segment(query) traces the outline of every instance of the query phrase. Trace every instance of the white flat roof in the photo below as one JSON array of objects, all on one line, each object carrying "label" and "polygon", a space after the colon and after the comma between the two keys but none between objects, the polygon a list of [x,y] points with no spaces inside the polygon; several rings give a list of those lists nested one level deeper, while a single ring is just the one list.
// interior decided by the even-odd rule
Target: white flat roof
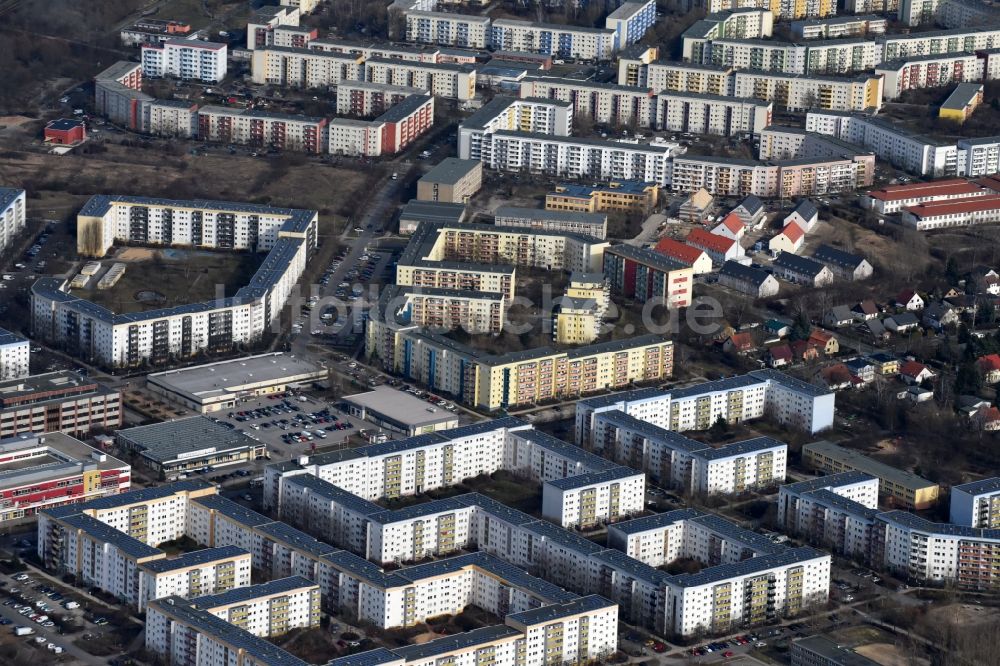
[{"label": "white flat roof", "polygon": [[299,357],[282,353],[270,353],[147,375],[147,382],[157,385],[169,391],[185,395],[191,399],[203,402],[249,389],[283,383],[294,383],[324,378],[328,372],[323,367]]},{"label": "white flat roof", "polygon": [[444,422],[458,419],[457,415],[447,410],[437,407],[406,392],[387,386],[380,386],[371,391],[343,397],[346,402],[386,417],[401,424],[411,427],[416,427]]}]

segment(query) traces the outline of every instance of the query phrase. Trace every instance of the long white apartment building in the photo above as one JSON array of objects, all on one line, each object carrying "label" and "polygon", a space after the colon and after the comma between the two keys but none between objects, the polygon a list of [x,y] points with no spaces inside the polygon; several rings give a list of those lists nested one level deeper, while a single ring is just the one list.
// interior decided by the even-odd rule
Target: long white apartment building
[{"label": "long white apartment building", "polygon": [[223,43],[215,43],[196,40],[169,40],[158,44],[144,44],[141,49],[142,72],[145,77],[170,77],[186,80],[195,80],[213,83],[221,82],[227,75],[227,45]]},{"label": "long white apartment building", "polygon": [[572,117],[587,118],[594,122],[649,127],[652,121],[655,98],[653,91],[610,83],[601,83],[590,81],[578,81],[555,77],[527,77],[520,81],[520,98],[558,100],[572,104]]},{"label": "long white apartment building", "polygon": [[688,62],[704,62],[703,53],[706,44],[719,39],[757,39],[771,37],[774,23],[774,14],[770,9],[753,7],[743,7],[709,14],[703,19],[696,22],[682,34],[682,59]]},{"label": "long white apartment building", "polygon": [[732,95],[734,80],[734,71],[731,67],[659,60],[644,64],[623,58],[618,83],[622,85],[633,85],[650,89],[656,93],[664,91],[710,94],[725,96]]},{"label": "long white apartment building", "polygon": [[501,171],[538,173],[552,176],[603,181],[630,180],[667,185],[671,150],[668,145],[634,143],[513,131],[498,131],[484,136],[480,149],[484,167]]},{"label": "long white apartment building", "polygon": [[958,485],[952,487],[950,497],[950,523],[976,528],[1000,529],[1000,478],[994,477]]},{"label": "long white apartment building", "polygon": [[541,23],[510,19],[497,19],[492,21],[490,38],[490,42],[495,49],[505,51],[519,51],[588,60],[610,60],[617,47],[618,34],[614,29],[598,28]]},{"label": "long white apartment building", "polygon": [[460,329],[472,334],[498,334],[502,331],[509,303],[503,294],[455,289],[439,289],[424,287],[401,287],[397,285],[388,285],[383,290],[369,317],[401,327],[427,327],[454,330]]},{"label": "long white apartment building", "polygon": [[925,183],[889,186],[866,192],[861,198],[862,206],[883,215],[889,215],[899,213],[906,208],[927,202],[938,201],[966,200],[975,197],[995,196],[996,191],[981,184],[963,179],[952,178]]},{"label": "long white apartment building", "polygon": [[427,63],[381,58],[368,58],[364,64],[364,80],[371,82],[399,86],[420,88],[440,97],[465,101],[474,99],[476,91],[476,70],[469,65]]},{"label": "long white apartment building", "polygon": [[1000,586],[1000,572],[993,564],[1000,555],[1000,530],[975,528],[947,523],[936,523],[902,510],[895,510],[876,514],[870,553],[870,563],[873,567],[886,569],[896,575],[937,584],[949,583],[961,589],[995,592]]},{"label": "long white apartment building", "polygon": [[687,558],[709,563],[713,566],[736,563],[748,558],[780,552],[784,548],[762,535],[743,528],[719,516],[688,508],[643,517],[608,525],[608,545],[649,566],[660,567],[680,558]]},{"label": "long white apartment building", "polygon": [[771,71],[793,74],[824,75],[847,74],[871,69],[882,60],[879,45],[873,41],[862,39],[813,40],[801,44],[766,40],[749,40],[720,39],[706,42],[701,50],[702,55],[698,62],[744,69]]},{"label": "long white apartment building", "polygon": [[254,50],[251,62],[251,75],[254,83],[297,87],[308,89],[323,89],[337,85],[344,81],[353,81],[361,78],[365,68],[362,57],[351,54],[325,51],[313,48],[301,48],[270,46]]},{"label": "long white apartment building", "polygon": [[276,32],[299,27],[302,11],[297,7],[278,5],[266,5],[256,9],[247,22],[246,35],[247,49],[251,51],[274,44],[276,40]]},{"label": "long white apartment building", "polygon": [[102,257],[115,242],[170,245],[267,252],[267,256],[247,285],[228,298],[130,314],[118,314],[67,291],[65,281],[58,278],[41,278],[32,285],[32,326],[34,334],[83,357],[113,367],[132,367],[146,359],[158,364],[172,357],[189,357],[205,349],[228,350],[238,343],[252,344],[262,336],[267,326],[277,317],[316,244],[317,212],[226,202],[173,200],[111,195],[92,196],[77,215],[78,253]]},{"label": "long white apartment building", "polygon": [[0,328],[0,381],[27,378],[30,373],[30,343],[28,339]]},{"label": "long white apartment building", "polygon": [[1000,26],[985,26],[881,36],[877,39],[882,51],[880,62],[886,62],[915,56],[949,54],[960,52],[973,53],[977,51],[993,49],[1000,47]]},{"label": "long white apartment building", "polygon": [[494,212],[494,225],[504,227],[512,227],[551,232],[559,232],[589,236],[603,240],[607,237],[607,213],[592,213],[538,209],[512,206],[500,206]]},{"label": "long white apartment building", "polygon": [[616,33],[616,48],[622,49],[637,43],[656,22],[656,0],[633,0],[622,3],[605,18],[605,28],[612,30]]},{"label": "long white apartment building", "polygon": [[606,457],[642,469],[663,485],[696,495],[733,494],[771,486],[784,481],[787,467],[787,444],[765,437],[754,438],[715,448],[666,429],[638,419],[620,410],[597,413],[594,422],[594,449]]},{"label": "long white apartment building", "polygon": [[498,131],[514,131],[557,136],[570,136],[572,132],[573,107],[570,101],[555,100],[535,97],[518,99],[513,97],[497,96],[473,114],[462,121],[458,127],[457,147],[459,159],[482,159],[482,146],[486,136]]},{"label": "long white apartment building", "polygon": [[406,26],[406,40],[410,42],[445,45],[466,48],[485,48],[489,45],[491,22],[489,16],[467,15],[448,12],[426,11],[408,11],[404,13]]},{"label": "long white apartment building", "polygon": [[791,22],[791,31],[793,36],[799,39],[809,40],[814,39],[830,39],[844,37],[869,36],[886,34],[888,21],[885,17],[870,14],[866,15],[844,16],[831,18],[796,21]]},{"label": "long white apartment building", "polygon": [[787,21],[808,18],[821,18],[835,15],[837,11],[837,3],[830,0],[711,0],[695,2],[689,0],[684,4],[689,10],[698,7],[703,7],[709,13],[725,11],[733,11],[743,8],[751,7],[761,9],[768,9],[774,14],[775,20],[781,19]]},{"label": "long white apartment building", "polygon": [[280,636],[294,629],[305,629],[320,626],[321,598],[319,585],[301,576],[289,576],[254,585],[246,583],[236,588],[188,599],[194,607],[212,614],[255,636],[265,638]]},{"label": "long white apartment building", "polygon": [[575,418],[575,433],[577,444],[586,447],[595,447],[598,440],[595,430],[596,416],[603,412],[618,410],[660,428],[678,432],[708,429],[720,416],[731,424],[767,416],[784,425],[815,433],[833,426],[835,394],[828,390],[815,386],[774,370],[757,370],[741,376],[698,384],[685,388],[668,391],[645,389],[580,400],[577,404]]},{"label": "long white apartment building", "polygon": [[26,194],[24,189],[0,187],[0,251],[5,250],[10,246],[14,238],[23,231],[26,221]]},{"label": "long white apartment building", "polygon": [[836,77],[812,75],[798,75],[756,70],[743,70],[733,73],[733,93],[734,97],[762,99],[773,102],[777,107],[792,111],[803,111],[811,109],[828,109],[844,111],[863,111],[871,108],[880,109],[882,105],[882,76],[860,75],[853,77]]},{"label": "long white apartment building", "polygon": [[283,114],[232,107],[214,106],[202,106],[197,112],[198,124],[198,137],[204,141],[262,147],[273,147],[279,150],[290,150],[318,154],[326,152],[327,144],[328,120],[324,118],[292,114]]},{"label": "long white apartment building", "polygon": [[149,601],[173,595],[189,598],[218,593],[250,585],[252,564],[250,553],[236,546],[231,545],[218,548],[208,548],[189,552],[172,559],[158,559],[139,565],[139,595],[135,601],[140,612],[144,611],[146,605]]},{"label": "long white apartment building", "polygon": [[742,133],[758,134],[771,123],[773,103],[760,99],[742,98],[695,93],[665,92],[657,94],[653,125],[658,129],[670,131],[729,136]]},{"label": "long white apartment building", "polygon": [[963,82],[979,82],[984,80],[986,59],[975,53],[963,52],[949,53],[925,55],[915,55],[904,58],[885,61],[875,67],[874,73],[883,77],[883,96],[886,101],[895,100],[908,90],[940,87]]},{"label": "long white apartment building", "polygon": [[780,486],[776,524],[784,531],[805,538],[812,543],[820,544],[840,554],[865,560],[868,556],[878,506],[879,478],[861,472],[850,471]]},{"label": "long white apartment building", "polygon": [[309,44],[309,48],[322,51],[352,55],[366,60],[374,58],[390,59],[421,63],[437,63],[445,61],[441,49],[425,46],[413,46],[382,41],[372,42],[358,42],[328,37],[312,40]]}]

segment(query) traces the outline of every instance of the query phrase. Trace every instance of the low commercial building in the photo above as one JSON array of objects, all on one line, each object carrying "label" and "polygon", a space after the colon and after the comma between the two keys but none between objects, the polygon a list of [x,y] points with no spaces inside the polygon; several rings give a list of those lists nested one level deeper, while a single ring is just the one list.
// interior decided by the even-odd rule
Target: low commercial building
[{"label": "low commercial building", "polygon": [[88,434],[93,428],[114,429],[122,425],[121,402],[121,392],[110,388],[75,373],[64,371],[58,371],[0,382],[0,438],[7,438],[22,434],[53,432],[62,432],[75,435]]},{"label": "low commercial building", "polygon": [[251,553],[234,546],[226,546],[192,551],[171,559],[158,559],[146,562],[139,567],[140,586],[137,606],[140,612],[144,612],[147,602],[173,595],[188,599],[208,594],[215,594],[251,585]]},{"label": "low commercial building", "polygon": [[150,392],[164,397],[171,402],[204,414],[235,408],[241,401],[261,396],[284,392],[289,389],[324,380],[328,375],[327,369],[303,358],[280,352],[275,352],[147,375],[146,387]]},{"label": "low commercial building", "polygon": [[228,48],[225,43],[216,43],[197,40],[169,40],[159,44],[146,44],[141,47],[142,72],[144,76],[153,78],[166,77],[215,83],[222,81],[227,75],[227,54]]},{"label": "low commercial building", "polygon": [[691,305],[694,273],[691,267],[662,253],[648,249],[624,244],[609,247],[604,251],[603,272],[608,279],[614,293],[642,303],[653,300],[661,303],[672,309]]},{"label": "low commercial building", "polygon": [[30,370],[30,343],[26,338],[0,328],[0,382],[10,380],[28,378]]},{"label": "low commercial building", "polygon": [[659,187],[655,184],[630,181],[617,181],[609,183],[592,185],[572,184],[558,184],[555,190],[546,194],[545,210],[597,213],[602,212],[618,212],[648,214],[657,206]]},{"label": "low commercial building", "polygon": [[430,432],[458,427],[458,415],[439,406],[432,405],[405,392],[386,386],[380,386],[374,390],[364,393],[344,396],[343,400],[352,415],[371,422],[380,428],[409,437]]},{"label": "low commercial building", "polygon": [[444,159],[417,181],[417,200],[428,201],[467,204],[473,195],[482,187],[483,177],[482,162],[475,160],[450,157]]},{"label": "low commercial building", "polygon": [[195,416],[166,422],[123,429],[116,432],[116,442],[122,449],[135,453],[143,465],[167,478],[204,468],[211,468],[254,461],[265,454],[265,447],[263,443],[229,427],[204,416]]},{"label": "low commercial building", "polygon": [[550,232],[562,232],[582,235],[605,240],[607,235],[607,215],[598,213],[556,211],[508,206],[501,206],[494,211],[494,223],[500,227],[522,228]]},{"label": "low commercial building", "polygon": [[86,139],[86,133],[85,126],[82,120],[60,118],[48,122],[43,131],[43,135],[45,143],[55,145],[75,145],[82,142]]},{"label": "low commercial building", "polygon": [[960,123],[964,123],[974,111],[983,101],[983,92],[984,88],[981,83],[960,83],[944,102],[939,109],[938,117]]},{"label": "low commercial building", "polygon": [[993,529],[1000,528],[1000,478],[995,477],[953,486],[951,490],[950,503],[950,523],[976,528]]},{"label": "low commercial building", "polygon": [[0,439],[0,522],[35,515],[39,510],[80,502],[127,491],[130,486],[130,465],[61,433],[54,432],[46,434],[29,434]]},{"label": "low commercial building", "polygon": [[790,644],[791,666],[876,666],[878,663],[838,643],[823,635],[816,635],[811,637],[793,639]]},{"label": "low commercial building", "polygon": [[421,224],[440,224],[458,226],[465,222],[467,210],[464,203],[452,203],[436,201],[427,201],[411,200],[401,208],[399,220],[399,232],[404,235],[415,233]]},{"label": "low commercial building", "polygon": [[928,508],[936,502],[939,494],[939,486],[918,476],[872,459],[853,450],[843,448],[827,441],[821,440],[803,446],[802,453],[803,463],[808,467],[828,473],[838,473],[848,471],[859,471],[878,477],[880,484],[880,494],[893,504],[912,510],[920,510]]}]

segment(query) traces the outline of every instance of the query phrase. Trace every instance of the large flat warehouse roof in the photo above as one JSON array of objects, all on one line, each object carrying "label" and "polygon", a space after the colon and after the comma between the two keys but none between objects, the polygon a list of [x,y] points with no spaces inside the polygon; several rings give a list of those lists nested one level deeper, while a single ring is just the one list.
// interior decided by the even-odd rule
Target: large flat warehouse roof
[{"label": "large flat warehouse roof", "polygon": [[173,393],[177,393],[197,402],[211,401],[252,389],[276,384],[305,382],[325,378],[328,371],[320,365],[296,356],[282,353],[270,353],[152,374],[147,377],[147,382]]}]

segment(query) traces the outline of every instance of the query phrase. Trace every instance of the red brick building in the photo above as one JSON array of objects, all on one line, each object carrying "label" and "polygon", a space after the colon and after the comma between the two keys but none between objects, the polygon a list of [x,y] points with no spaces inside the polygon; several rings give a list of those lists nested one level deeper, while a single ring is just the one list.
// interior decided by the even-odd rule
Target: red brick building
[{"label": "red brick building", "polygon": [[60,119],[50,121],[44,128],[44,139],[46,143],[61,145],[74,145],[83,141],[86,137],[86,132],[84,123],[80,120],[60,118]]}]

